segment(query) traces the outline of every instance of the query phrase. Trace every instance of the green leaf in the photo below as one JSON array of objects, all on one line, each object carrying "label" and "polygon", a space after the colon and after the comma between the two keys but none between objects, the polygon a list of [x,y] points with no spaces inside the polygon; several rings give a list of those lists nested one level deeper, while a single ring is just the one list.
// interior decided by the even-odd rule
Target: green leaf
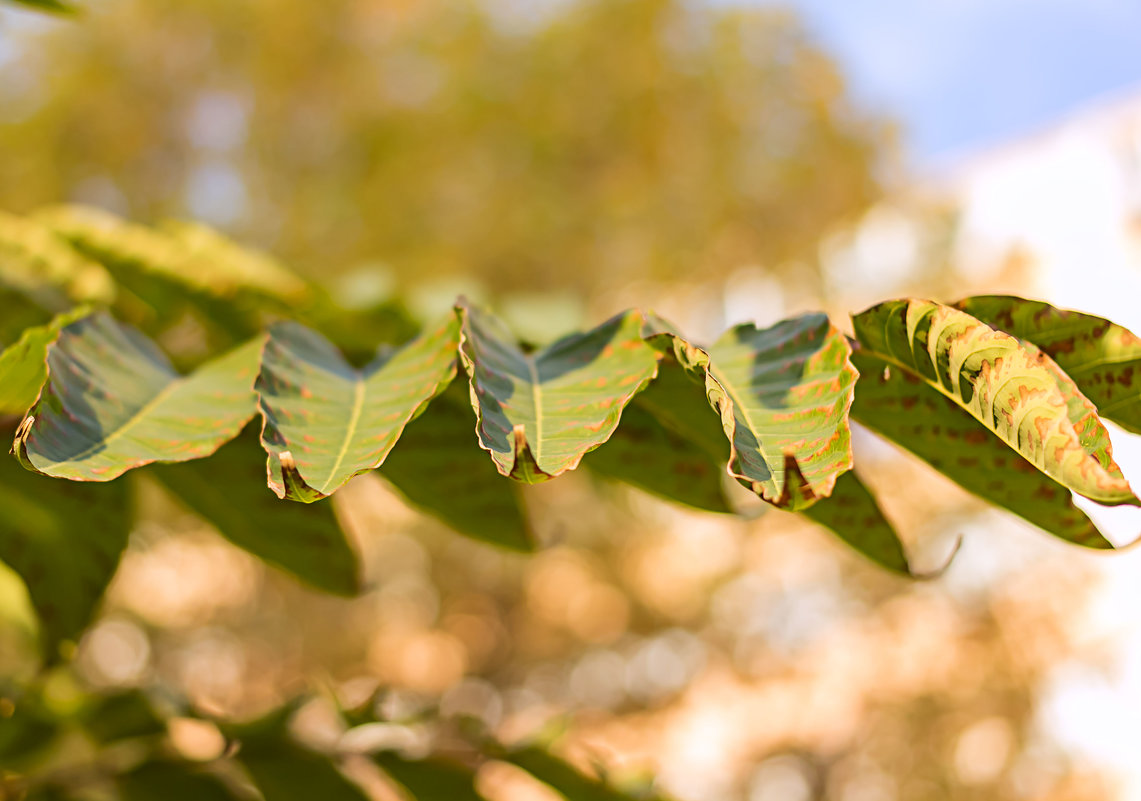
[{"label": "green leaf", "polygon": [[251,293],[289,304],[295,303],[307,295],[308,287],[297,275],[265,255],[240,246],[207,227],[191,222],[166,221],[153,228],[132,223],[100,209],[81,206],[59,206],[38,211],[35,219],[50,227],[84,253],[98,260],[114,273],[126,270],[154,275],[205,294],[231,299],[241,293]]},{"label": "green leaf", "polygon": [[1141,505],[1110,455],[1108,436],[1088,401],[1046,355],[1025,348],[1016,338],[994,329],[962,311],[928,301],[904,300],[885,302],[853,317],[855,333],[864,351],[881,362],[914,377],[960,407],[1032,465],[1062,485],[1090,499],[1109,505]]},{"label": "green leaf", "polygon": [[829,529],[862,555],[890,571],[909,576],[914,575],[896,531],[884,515],[872,494],[854,472],[849,471],[839,477],[830,496],[801,512],[804,516]]},{"label": "green leaf", "polygon": [[3,686],[0,691],[0,765],[9,768],[15,767],[15,763],[35,756],[53,741],[60,730],[60,721],[44,704],[38,694],[26,690]]},{"label": "green leaf", "polygon": [[83,256],[49,226],[40,221],[0,211],[0,284],[20,290],[32,298],[56,305],[78,303],[107,304],[115,298],[116,290],[112,277],[102,265]]},{"label": "green leaf", "polygon": [[264,455],[253,429],[206,459],[173,465],[156,465],[147,471],[186,506],[216,528],[221,535],[258,557],[293,574],[324,591],[350,596],[360,591],[358,558],[345,536],[330,505],[300,506],[283,502],[266,489]]},{"label": "green leaf", "polygon": [[[724,474],[724,465],[699,446],[667,428],[646,408],[639,403],[640,395],[625,411],[620,425],[605,446],[589,454],[583,462],[586,467],[607,478],[628,483],[650,493],[674,502],[713,512],[729,513],[733,511],[725,497],[721,479]],[[643,395],[655,393],[656,381]]]},{"label": "green leaf", "polygon": [[486,801],[485,797],[476,791],[474,772],[463,765],[440,758],[429,758],[421,760],[406,760],[393,753],[378,753],[372,755],[373,761],[387,773],[390,777],[407,790],[415,801]]},{"label": "green leaf", "polygon": [[1071,493],[1020,456],[963,408],[913,374],[885,363],[873,356],[857,350],[852,360],[861,373],[851,414],[854,419],[912,453],[975,495],[1009,510],[1057,537],[1088,547],[1104,549],[1113,548],[1084,513],[1073,504]]},{"label": "green leaf", "polygon": [[500,473],[530,484],[544,481],[576,468],[585,454],[609,440],[625,407],[656,375],[658,354],[641,340],[641,316],[636,312],[624,312],[591,331],[565,337],[537,352],[529,354],[520,349],[499,320],[461,301],[456,310],[463,324],[460,354],[470,380],[472,403],[478,418],[477,430],[481,447],[489,452]]},{"label": "green leaf", "polygon": [[128,484],[120,481],[104,486],[50,481],[25,471],[10,459],[0,459],[0,546],[0,558],[22,577],[40,622],[42,650],[49,662],[58,658],[60,642],[77,637],[89,623],[127,543],[132,517],[132,507]]},{"label": "green leaf", "polygon": [[729,473],[765,500],[783,509],[801,510],[830,494],[838,477],[852,466],[848,412],[857,375],[849,359],[851,351],[846,339],[820,314],[810,314],[781,322],[763,331],[748,323],[729,330],[708,351],[688,343],[660,318],[648,315],[643,334],[661,350],[671,350],[684,369],[703,376],[708,401],[717,411],[730,444]]},{"label": "green leaf", "polygon": [[534,537],[521,504],[518,487],[503,479],[474,442],[475,417],[464,385],[456,381],[432,402],[425,413],[408,425],[396,446],[380,469],[380,475],[391,483],[413,504],[465,536],[523,552],[534,551]]},{"label": "green leaf", "polygon": [[455,377],[458,322],[451,317],[392,354],[384,353],[360,371],[349,365],[331,344],[320,335],[296,323],[279,323],[271,328],[256,386],[264,422],[262,441],[268,456],[268,483],[278,496],[309,503],[332,494],[352,477],[382,465],[405,427]]},{"label": "green leaf", "polygon": [[636,796],[621,791],[612,787],[607,783],[586,775],[573,766],[544,749],[537,746],[525,746],[509,751],[502,759],[521,768],[562,795],[569,801],[657,801],[663,797],[657,795],[640,793]]},{"label": "green leaf", "polygon": [[244,741],[236,757],[246,769],[266,801],[370,801],[363,791],[338,770],[329,757],[299,746],[283,737]]},{"label": "green leaf", "polygon": [[13,450],[25,468],[48,475],[80,481],[109,481],[131,469],[157,461],[176,462],[201,458],[214,452],[223,443],[233,438],[255,413],[255,397],[252,387],[262,340],[256,339],[206,364],[189,376],[180,376],[153,343],[104,313],[97,313],[66,326],[48,349],[48,380],[35,405],[21,425]]},{"label": "green leaf", "polygon": [[81,307],[57,316],[49,324],[27,329],[18,341],[0,353],[0,414],[23,414],[35,403],[48,372],[46,357],[48,345],[56,339],[61,329],[88,314],[89,310]]},{"label": "green leaf", "polygon": [[1040,349],[1058,365],[1096,407],[1101,417],[1111,420],[1134,433],[1141,433],[1141,339],[1125,328],[1100,317],[1056,308],[1046,303],[1009,296],[978,296],[959,301],[956,307],[990,325]]},{"label": "green leaf", "polygon": [[190,764],[168,760],[154,760],[142,764],[117,778],[116,782],[122,801],[221,801],[234,801],[239,798],[221,779]]},{"label": "green leaf", "polygon": [[98,697],[80,713],[80,721],[87,732],[98,744],[103,745],[129,738],[161,735],[166,732],[166,724],[144,692],[137,690],[128,690]]}]

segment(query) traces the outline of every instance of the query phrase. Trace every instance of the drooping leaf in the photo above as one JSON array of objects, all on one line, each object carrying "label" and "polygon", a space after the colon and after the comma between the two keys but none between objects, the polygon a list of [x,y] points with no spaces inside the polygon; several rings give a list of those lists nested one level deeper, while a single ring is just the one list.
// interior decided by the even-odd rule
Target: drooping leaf
[{"label": "drooping leaf", "polygon": [[0,414],[24,414],[34,403],[47,376],[47,366],[46,355],[49,344],[56,339],[60,330],[90,312],[82,307],[57,316],[48,324],[27,329],[18,341],[0,353]]},{"label": "drooping leaf", "polygon": [[906,300],[883,303],[852,317],[856,335],[865,353],[916,378],[960,407],[1032,465],[1062,485],[1090,499],[1109,505],[1141,505],[1109,454],[1109,438],[1088,401],[1045,354],[1026,349],[1016,338],[994,329],[962,311],[928,301]]},{"label": "drooping leaf", "polygon": [[219,801],[235,801],[240,797],[233,792],[227,784],[217,777],[191,764],[171,760],[157,759],[144,763],[117,777],[116,784],[122,801]]},{"label": "drooping leaf", "polygon": [[858,350],[852,360],[861,374],[852,411],[852,418],[912,453],[975,495],[1009,510],[1062,539],[1092,548],[1113,548],[1084,513],[1073,504],[1071,493],[1014,451],[961,406],[914,375]]},{"label": "drooping leaf", "polygon": [[472,403],[477,412],[479,445],[489,452],[500,473],[529,484],[544,481],[576,468],[584,455],[610,439],[628,402],[656,376],[658,354],[641,340],[641,316],[636,312],[624,312],[590,331],[565,337],[535,353],[525,353],[497,319],[462,301],[456,308],[462,322],[461,357],[470,381]]},{"label": "drooping leaf", "polygon": [[408,760],[390,752],[372,754],[373,761],[395,781],[407,790],[415,801],[486,801],[485,797],[476,791],[474,771],[460,764],[440,758],[428,758],[420,760]]},{"label": "drooping leaf", "polygon": [[[667,428],[636,399],[625,411],[620,425],[605,446],[587,455],[583,465],[604,477],[624,482],[671,501],[714,512],[731,513],[731,508],[725,496],[721,479],[724,474],[724,466],[699,446]],[[643,395],[655,392],[656,382]]]},{"label": "drooping leaf", "polygon": [[1101,417],[1111,420],[1133,433],[1141,433],[1141,339],[1125,328],[1100,317],[1054,307],[1046,303],[1009,296],[980,296],[966,299],[956,304],[958,308],[991,326],[1039,348],[1057,364],[1095,406]]},{"label": "drooping leaf", "polygon": [[908,576],[914,575],[895,529],[886,518],[872,494],[854,472],[850,471],[839,477],[830,496],[800,512],[806,517],[830,530],[861,554],[888,570]]},{"label": "drooping leaf", "polygon": [[91,704],[81,711],[79,719],[84,730],[100,745],[105,745],[125,739],[160,735],[166,732],[165,722],[146,694],[136,688],[94,698]]},{"label": "drooping leaf", "polygon": [[282,323],[271,327],[256,385],[264,425],[261,439],[268,455],[268,484],[279,496],[308,503],[326,497],[356,475],[382,465],[404,428],[455,377],[458,322],[451,316],[393,354],[383,354],[363,369],[354,369],[321,335],[295,323]]},{"label": "drooping leaf", "polygon": [[153,466],[147,471],[186,506],[216,528],[221,535],[258,557],[293,574],[324,591],[348,596],[357,594],[360,589],[358,557],[345,536],[330,505],[299,506],[281,501],[265,487],[265,456],[252,425],[246,433],[206,459],[179,464]]},{"label": "drooping leaf", "polygon": [[518,488],[503,479],[474,442],[475,417],[464,384],[455,382],[433,401],[425,413],[409,424],[380,470],[381,476],[390,482],[414,505],[466,536],[519,551],[534,550],[534,537],[521,504]]},{"label": "drooping leaf", "polygon": [[0,556],[24,581],[40,623],[42,649],[48,662],[59,658],[59,643],[76,637],[89,623],[127,543],[133,513],[128,485],[122,481],[103,486],[50,481],[21,469],[14,460],[0,458]]},{"label": "drooping leaf", "polygon": [[17,434],[13,450],[25,468],[47,475],[81,481],[108,481],[131,469],[157,461],[174,462],[203,458],[234,437],[255,413],[253,386],[262,339],[256,339],[204,365],[189,376],[179,375],[153,343],[104,313],[96,313],[66,326],[48,349],[48,380]]},{"label": "drooping leaf", "polygon": [[[717,411],[730,444],[729,473],[772,505],[793,510],[804,509],[830,494],[839,475],[852,467],[848,413],[857,373],[849,361],[850,349],[845,338],[819,313],[787,320],[763,331],[750,324],[735,326],[706,351],[689,343],[660,318],[649,316],[643,333],[661,350],[671,349],[679,363],[691,373],[703,374],[708,401]],[[793,461],[798,469],[788,470]]]}]

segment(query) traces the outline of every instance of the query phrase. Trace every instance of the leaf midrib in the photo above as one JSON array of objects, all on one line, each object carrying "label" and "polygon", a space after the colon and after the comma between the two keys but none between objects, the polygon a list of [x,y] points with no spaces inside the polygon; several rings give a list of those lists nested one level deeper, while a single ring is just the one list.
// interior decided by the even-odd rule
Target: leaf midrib
[{"label": "leaf midrib", "polygon": [[534,442],[529,443],[536,465],[540,465],[540,452],[541,448],[543,423],[542,402],[542,394],[536,360],[528,354],[523,354],[523,359],[528,369],[531,379],[532,400],[534,411],[535,434]]},{"label": "leaf midrib", "polygon": [[366,381],[358,374],[354,383],[354,393],[352,409],[343,441],[333,465],[319,491],[325,493],[333,482],[338,474],[348,452],[350,444],[355,438],[356,430],[358,426],[363,408],[366,391]]}]

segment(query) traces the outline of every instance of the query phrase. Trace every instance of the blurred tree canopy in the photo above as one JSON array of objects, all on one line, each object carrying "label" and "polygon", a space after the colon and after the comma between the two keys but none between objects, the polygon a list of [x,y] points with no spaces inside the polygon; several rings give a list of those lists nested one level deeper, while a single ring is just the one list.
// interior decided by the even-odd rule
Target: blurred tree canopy
[{"label": "blurred tree canopy", "polygon": [[497,291],[569,290],[588,297],[596,287],[637,279],[718,278],[746,264],[789,270],[831,226],[856,216],[873,198],[891,134],[884,122],[853,107],[838,71],[789,14],[769,9],[715,8],[672,0],[586,0],[570,3],[458,3],[435,0],[252,0],[119,0],[89,4],[79,18],[9,19],[0,41],[18,56],[0,64],[0,207],[20,211],[63,200],[87,201],[147,222],[165,216],[195,216],[272,251],[314,276],[381,262],[401,281],[471,276]]}]

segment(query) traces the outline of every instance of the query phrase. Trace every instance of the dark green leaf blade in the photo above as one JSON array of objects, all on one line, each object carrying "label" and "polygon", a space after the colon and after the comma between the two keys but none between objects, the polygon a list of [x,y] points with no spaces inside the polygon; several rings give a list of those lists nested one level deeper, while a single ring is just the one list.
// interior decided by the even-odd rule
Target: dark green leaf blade
[{"label": "dark green leaf blade", "polygon": [[869,354],[857,350],[852,359],[860,373],[852,418],[922,459],[968,491],[1018,515],[1059,538],[1092,548],[1104,549],[1113,548],[1081,510],[1074,506],[1070,492],[1033,466],[994,435],[963,408],[907,371],[891,366]]},{"label": "dark green leaf blade", "polygon": [[109,481],[131,469],[155,462],[178,462],[205,457],[235,436],[255,413],[255,397],[252,387],[262,340],[257,338],[205,364],[189,376],[180,376],[152,342],[103,313],[96,313],[68,325],[48,349],[48,381],[17,435],[13,450],[25,468],[55,477],[81,481]]},{"label": "dark green leaf blade", "polygon": [[521,552],[534,551],[534,537],[522,506],[517,487],[503,479],[474,441],[475,418],[465,385],[456,382],[432,402],[426,412],[407,426],[396,446],[380,469],[380,475],[391,483],[413,504],[465,536]]},{"label": "dark green leaf blade", "polygon": [[42,651],[50,662],[58,658],[61,642],[77,637],[91,620],[127,543],[133,512],[128,485],[122,481],[103,486],[50,481],[23,470],[12,459],[0,459],[0,537],[0,558],[22,577],[40,622]]},{"label": "dark green leaf blade", "polygon": [[839,477],[831,495],[800,513],[830,530],[851,547],[875,563],[893,572],[908,576],[914,576],[901,542],[894,528],[884,515],[873,495],[853,471],[849,471]]},{"label": "dark green leaf blade", "polygon": [[656,375],[659,355],[642,341],[640,313],[624,312],[590,331],[565,337],[535,353],[525,353],[499,320],[462,301],[455,309],[462,322],[461,357],[470,381],[472,403],[477,412],[479,444],[489,452],[500,473],[527,483],[539,483],[576,468],[584,455],[607,441],[614,431],[624,408]]},{"label": "dark green leaf blade", "polygon": [[271,327],[256,385],[263,420],[262,443],[268,455],[267,469],[269,485],[278,496],[309,503],[329,495],[353,477],[382,465],[408,423],[455,377],[458,322],[451,316],[393,354],[381,356],[361,371],[351,367],[326,339],[297,323],[281,323]]},{"label": "dark green leaf blade", "polygon": [[415,801],[486,801],[485,797],[477,792],[475,785],[475,775],[473,771],[458,763],[440,758],[428,758],[421,760],[408,760],[390,752],[372,754],[372,760],[395,781],[407,790]]},{"label": "dark green leaf blade", "polygon": [[978,296],[961,300],[956,307],[997,329],[1038,347],[1060,367],[1095,406],[1102,417],[1111,420],[1134,433],[1141,433],[1141,339],[1125,328],[1101,317],[1057,308],[1045,303],[1012,296]]},{"label": "dark green leaf blade", "polygon": [[86,732],[100,745],[105,745],[125,739],[160,735],[166,732],[165,722],[145,693],[139,690],[133,689],[96,697],[79,715],[80,722]]},{"label": "dark green leaf blade", "polygon": [[236,758],[246,769],[266,801],[369,801],[368,796],[339,770],[329,757],[294,743],[283,737],[244,741]]},{"label": "dark green leaf blade", "polygon": [[537,746],[523,746],[509,751],[504,760],[526,771],[540,781],[554,789],[569,801],[665,801],[664,797],[657,794],[640,793],[636,796],[621,791],[600,780],[587,775],[545,749]]},{"label": "dark green leaf blade", "polygon": [[116,782],[122,801],[221,801],[236,801],[239,797],[221,779],[189,763],[161,759],[145,762],[117,778]]},{"label": "dark green leaf blade", "polygon": [[264,485],[264,451],[260,448],[255,430],[248,432],[207,459],[172,465],[155,465],[147,471],[188,508],[215,527],[222,536],[261,559],[298,577],[321,590],[351,597],[361,591],[359,559],[346,538],[330,505],[300,506],[279,501]]},{"label": "dark green leaf blade", "polygon": [[1108,436],[1085,399],[1068,378],[1044,354],[1026,349],[1016,338],[992,328],[964,312],[929,301],[905,300],[885,302],[853,317],[855,332],[863,349],[880,360],[919,379],[964,410],[1029,463],[1064,486],[1092,500],[1109,505],[1141,505],[1108,452]]}]

